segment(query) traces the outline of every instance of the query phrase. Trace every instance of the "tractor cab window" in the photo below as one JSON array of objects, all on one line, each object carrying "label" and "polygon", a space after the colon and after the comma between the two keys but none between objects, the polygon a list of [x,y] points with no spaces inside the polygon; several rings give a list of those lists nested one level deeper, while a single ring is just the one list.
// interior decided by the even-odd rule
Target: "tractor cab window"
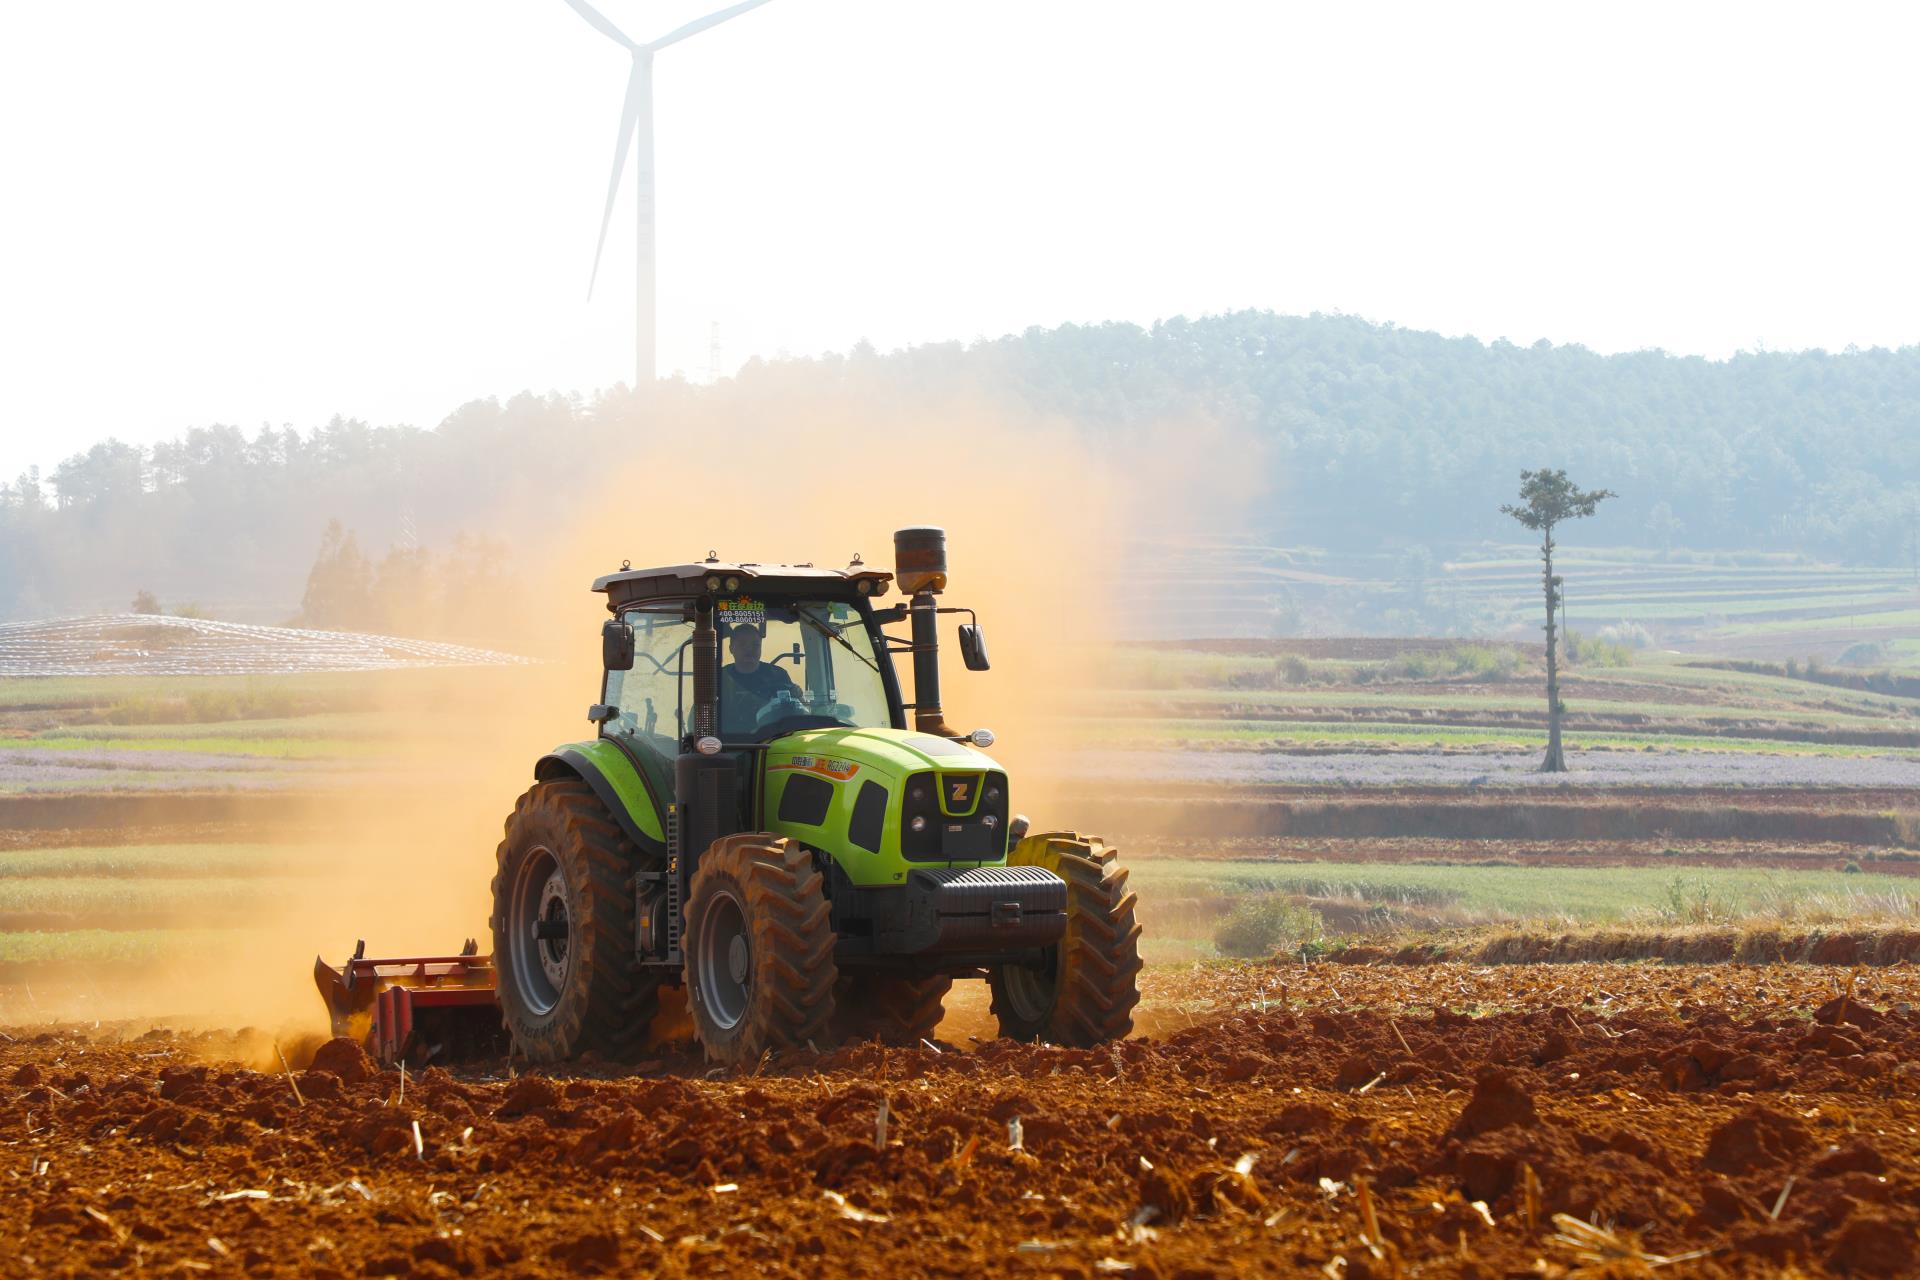
[{"label": "tractor cab window", "polygon": [[631,745],[670,766],[691,721],[693,624],[684,605],[676,604],[627,609],[621,616],[634,627],[635,655],[632,670],[607,672],[603,703],[619,708],[618,715],[604,726],[609,735],[620,736]]},{"label": "tractor cab window", "polygon": [[722,645],[719,687],[721,734],[728,741],[757,741],[804,728],[889,726],[891,719],[885,688],[864,621],[850,604],[825,602],[775,602],[744,598],[720,601],[715,614]]}]

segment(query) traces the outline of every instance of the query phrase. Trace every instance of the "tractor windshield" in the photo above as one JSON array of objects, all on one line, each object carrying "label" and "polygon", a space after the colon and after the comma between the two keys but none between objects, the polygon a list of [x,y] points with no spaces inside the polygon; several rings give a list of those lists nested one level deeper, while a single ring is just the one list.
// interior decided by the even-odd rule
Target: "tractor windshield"
[{"label": "tractor windshield", "polygon": [[[714,620],[721,644],[718,654],[721,736],[732,742],[762,741],[796,729],[838,726],[885,727],[893,724],[886,688],[868,630],[858,610],[845,602],[779,601],[742,597],[718,602]],[[602,702],[619,709],[604,731],[619,737],[667,770],[692,724],[694,627],[690,607],[678,601],[634,606],[620,615],[635,629],[635,661],[631,671],[608,671]]]},{"label": "tractor windshield", "polygon": [[733,741],[758,741],[799,729],[835,726],[882,727],[892,724],[885,687],[867,628],[857,610],[847,603],[766,600],[744,597],[718,601],[715,621],[722,643],[719,688],[722,738]]}]

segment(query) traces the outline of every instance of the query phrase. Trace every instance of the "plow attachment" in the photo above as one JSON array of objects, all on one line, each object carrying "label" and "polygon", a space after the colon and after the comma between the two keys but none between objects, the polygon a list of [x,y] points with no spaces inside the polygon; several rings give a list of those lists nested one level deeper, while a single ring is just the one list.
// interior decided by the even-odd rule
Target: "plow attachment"
[{"label": "plow attachment", "polygon": [[492,958],[477,954],[477,943],[469,938],[460,955],[367,960],[364,941],[358,942],[353,958],[337,968],[316,957],[313,978],[329,1009],[333,1036],[359,1039],[370,1055],[384,1066],[404,1062],[414,1067],[504,1054],[509,1046],[499,1009]]}]

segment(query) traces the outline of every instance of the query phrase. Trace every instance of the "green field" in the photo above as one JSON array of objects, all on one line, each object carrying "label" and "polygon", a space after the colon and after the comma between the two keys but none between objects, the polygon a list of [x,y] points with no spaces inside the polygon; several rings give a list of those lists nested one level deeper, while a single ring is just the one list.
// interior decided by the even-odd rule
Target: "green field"
[{"label": "green field", "polygon": [[1454,908],[1471,922],[1551,922],[1572,925],[1612,924],[1659,915],[1670,907],[1676,885],[1688,898],[1700,894],[1735,918],[1798,912],[1801,917],[1825,911],[1840,919],[1865,914],[1906,914],[1920,908],[1913,878],[1872,874],[1756,869],[1633,867],[1541,867],[1353,864],[1336,862],[1212,861],[1134,858],[1131,881],[1144,899],[1273,893],[1394,905]]},{"label": "green field", "polygon": [[244,925],[272,903],[293,901],[322,889],[333,864],[325,845],[184,844],[113,847],[74,847],[13,851],[0,856],[0,919],[36,921],[36,929],[90,937],[99,932]]},{"label": "green field", "polygon": [[22,793],[296,787],[309,778],[330,778],[379,767],[446,734],[448,707],[462,707],[465,727],[486,733],[489,714],[514,715],[539,694],[546,674],[537,666],[307,675],[284,677],[72,677],[0,679],[0,795]]},{"label": "green field", "polygon": [[[1243,903],[1275,895],[1308,903],[1334,919],[1364,918],[1368,928],[1392,933],[1405,928],[1522,927],[1552,932],[1626,924],[1668,929],[1702,925],[1779,926],[1859,925],[1908,926],[1920,904],[1914,879],[1865,873],[1724,868],[1604,867],[1583,868],[1132,858],[1130,884],[1138,894],[1149,959],[1165,962],[1208,958],[1217,953],[1213,938],[1230,911]],[[1336,925],[1321,925],[1323,941],[1347,932]]]},{"label": "green field", "polygon": [[0,916],[15,913],[44,913],[74,917],[77,923],[98,924],[128,918],[178,917],[181,921],[228,921],[255,909],[284,887],[278,882],[253,878],[220,877],[147,879],[86,875],[0,879]]},{"label": "green field", "polygon": [[[137,966],[162,963],[196,953],[225,950],[235,954],[235,942],[246,936],[241,930],[187,929],[125,930],[86,929],[50,932],[0,932],[0,965],[46,965],[99,964],[103,982],[112,982],[109,965]],[[32,995],[21,992],[10,1006],[0,1007],[0,1021],[23,1014],[32,1003]]]},{"label": "green field", "polygon": [[364,738],[348,738],[236,735],[223,732],[224,726],[210,726],[208,732],[198,734],[182,733],[162,737],[146,736],[85,737],[47,734],[12,740],[8,746],[46,751],[97,751],[107,747],[117,751],[182,752],[284,759],[315,759],[350,758],[371,752],[373,744]]},{"label": "green field", "polygon": [[325,846],[267,846],[237,843],[185,843],[177,844],[88,847],[79,846],[12,850],[0,856],[0,892],[9,881],[81,877],[109,877],[128,882],[206,878],[238,878],[326,873]]}]

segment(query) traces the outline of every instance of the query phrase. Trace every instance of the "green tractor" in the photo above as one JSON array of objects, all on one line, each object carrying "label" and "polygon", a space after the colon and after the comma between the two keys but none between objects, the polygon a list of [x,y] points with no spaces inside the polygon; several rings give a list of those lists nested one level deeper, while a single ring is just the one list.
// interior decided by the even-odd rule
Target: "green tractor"
[{"label": "green tractor", "polygon": [[[984,977],[1002,1035],[1086,1047],[1130,1032],[1140,966],[1134,896],[1114,851],[1098,839],[1065,832],[1035,833],[1013,809],[1009,775],[987,753],[992,733],[951,731],[942,715],[937,617],[966,612],[958,642],[969,670],[988,668],[985,638],[971,611],[940,606],[946,575],[944,532],[918,527],[895,534],[898,603],[881,606],[896,576],[854,563],[845,570],[718,561],[621,571],[595,581],[613,616],[603,627],[604,687],[589,715],[599,734],[543,755],[506,824],[493,885],[491,978],[507,1034],[526,1058],[551,1063],[590,1052],[621,1059],[643,1051],[664,993],[681,987],[696,1037],[714,1062],[752,1063],[771,1050],[870,1037],[910,1044],[932,1035],[953,980]],[[486,961],[470,947],[450,985],[471,1003],[487,983]],[[911,655],[915,702],[904,703],[893,655]],[[399,1051],[408,1028],[388,1026],[373,1036]],[[406,978],[357,957],[366,974],[407,986]],[[328,972],[352,985],[352,967]]]}]

